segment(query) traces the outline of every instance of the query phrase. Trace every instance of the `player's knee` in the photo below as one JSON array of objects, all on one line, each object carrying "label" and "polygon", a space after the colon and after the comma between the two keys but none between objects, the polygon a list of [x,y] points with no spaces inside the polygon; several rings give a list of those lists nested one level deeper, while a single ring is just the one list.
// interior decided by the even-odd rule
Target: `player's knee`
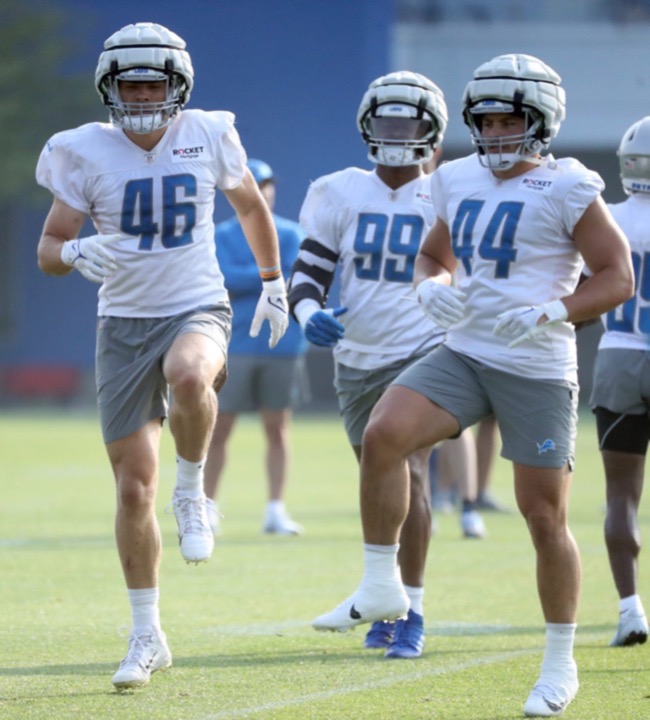
[{"label": "player's knee", "polygon": [[148,483],[134,476],[132,477],[119,479],[117,485],[117,506],[123,511],[129,513],[140,514],[147,511],[155,503],[155,490],[152,483]]},{"label": "player's knee", "polygon": [[174,401],[183,404],[196,402],[204,398],[209,390],[210,396],[210,401],[215,402],[211,383],[209,383],[199,370],[188,367],[176,373],[169,381],[171,391]]}]

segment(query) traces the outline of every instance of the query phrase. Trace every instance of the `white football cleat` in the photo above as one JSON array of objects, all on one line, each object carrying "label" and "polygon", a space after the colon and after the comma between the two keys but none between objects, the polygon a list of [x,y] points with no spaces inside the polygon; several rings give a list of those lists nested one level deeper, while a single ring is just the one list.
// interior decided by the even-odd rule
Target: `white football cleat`
[{"label": "white football cleat", "polygon": [[221,520],[224,516],[219,511],[215,502],[210,498],[206,496],[206,511],[209,525],[212,532],[215,537],[221,534]]},{"label": "white football cleat", "polygon": [[133,689],[146,686],[149,682],[151,674],[159,670],[164,670],[172,665],[172,656],[163,632],[150,628],[145,631],[141,631],[136,635],[132,631],[129,635],[129,643],[127,655],[122,661],[111,681],[117,690]]},{"label": "white football cleat", "polygon": [[551,680],[540,676],[529,696],[524,707],[524,713],[526,717],[556,717],[561,715],[577,694],[579,686],[575,664],[572,672],[559,682],[555,679]]},{"label": "white football cleat", "polygon": [[303,530],[302,526],[292,520],[290,516],[286,512],[277,512],[273,514],[267,514],[262,530],[266,534],[274,534],[286,536],[292,536],[301,534]]},{"label": "white football cleat", "polygon": [[196,564],[207,561],[211,557],[214,546],[214,536],[209,523],[206,505],[206,495],[202,492],[197,496],[184,495],[175,490],[172,501],[168,507],[172,507],[178,526],[178,534],[181,553],[186,562]]},{"label": "white football cleat", "polygon": [[620,612],[618,629],[610,644],[611,647],[615,647],[632,646],[636,644],[644,644],[648,637],[648,623],[645,614],[632,611]]},{"label": "white football cleat", "polygon": [[392,621],[406,616],[410,605],[410,601],[400,580],[390,584],[361,587],[352,595],[330,612],[317,617],[312,623],[314,629],[320,631],[333,631],[344,632],[352,629],[361,623],[372,623],[378,621]]},{"label": "white football cleat", "polygon": [[461,526],[464,538],[468,538],[481,539],[485,537],[487,533],[484,522],[480,514],[474,510],[471,510],[461,513]]}]

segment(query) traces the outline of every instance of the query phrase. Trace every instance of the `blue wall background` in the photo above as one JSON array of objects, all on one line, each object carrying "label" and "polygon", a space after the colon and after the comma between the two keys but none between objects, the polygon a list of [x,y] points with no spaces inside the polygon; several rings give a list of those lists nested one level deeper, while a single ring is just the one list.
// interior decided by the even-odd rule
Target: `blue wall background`
[{"label": "blue wall background", "polygon": [[[71,14],[70,33],[84,33],[88,50],[75,59],[75,70],[86,70],[91,87],[96,63],[105,38],[128,22],[153,21],[167,25],[186,40],[195,70],[195,87],[187,107],[231,110],[237,115],[237,126],[249,156],[264,158],[278,174],[277,213],[296,219],[309,182],[321,175],[351,165],[367,166],[366,149],[355,127],[357,105],[369,82],[389,70],[389,43],[394,9],[392,0],[329,0],[320,3],[301,0],[185,0],[181,3],[149,0],[51,0],[49,4]],[[16,330],[0,345],[0,366],[31,364],[68,364],[87,371],[93,367],[96,287],[75,273],[63,279],[45,277],[36,268],[36,246],[49,201],[48,194],[35,186],[34,193],[43,195],[43,210],[24,217],[16,245],[16,278],[12,295]],[[217,219],[228,217],[232,212],[223,195],[217,197]],[[98,96],[98,119],[106,119]]]}]

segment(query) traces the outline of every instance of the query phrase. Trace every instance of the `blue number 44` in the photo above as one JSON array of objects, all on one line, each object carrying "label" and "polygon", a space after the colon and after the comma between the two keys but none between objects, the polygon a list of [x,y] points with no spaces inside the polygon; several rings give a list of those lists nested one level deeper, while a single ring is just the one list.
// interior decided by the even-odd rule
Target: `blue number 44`
[{"label": "blue number 44", "polygon": [[[494,261],[495,265],[494,277],[500,279],[509,277],[510,264],[516,260],[517,252],[514,246],[517,227],[525,204],[518,202],[506,201],[499,204],[490,219],[478,246],[478,254],[482,259]],[[460,203],[452,224],[451,231],[452,244],[455,256],[462,262],[467,275],[472,275],[472,261],[474,253],[474,228],[485,201],[476,200],[465,200]]]}]

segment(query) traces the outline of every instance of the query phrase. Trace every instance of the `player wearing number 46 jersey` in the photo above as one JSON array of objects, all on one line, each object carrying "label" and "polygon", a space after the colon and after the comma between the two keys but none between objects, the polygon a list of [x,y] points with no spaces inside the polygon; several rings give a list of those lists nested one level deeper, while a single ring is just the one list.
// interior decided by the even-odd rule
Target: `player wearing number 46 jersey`
[{"label": "player wearing number 46 jersey", "polygon": [[[579,552],[567,524],[569,490],[573,466],[577,399],[575,338],[571,323],[599,316],[629,298],[633,290],[633,275],[628,242],[600,197],[603,181],[577,162],[540,156],[558,132],[565,113],[565,96],[558,74],[543,62],[529,55],[506,54],[479,65],[463,96],[464,116],[478,154],[443,165],[432,175],[432,197],[438,216],[415,261],[415,289],[425,311],[449,331],[443,344],[401,373],[375,406],[363,438],[361,484],[362,515],[365,545],[365,572],[357,590],[333,610],[317,618],[318,625],[336,629],[403,612],[409,603],[395,573],[396,544],[408,509],[406,459],[412,452],[454,435],[489,415],[496,415],[503,443],[502,454],[513,463],[516,500],[529,530],[537,555],[537,587],[546,624],[546,646],[540,674],[523,708],[527,717],[558,717],[579,691],[573,647],[580,580]],[[582,258],[593,275],[576,289]]]},{"label": "player wearing number 46 jersey", "polygon": [[[188,563],[208,561],[215,542],[207,518],[202,472],[217,409],[214,391],[224,382],[232,312],[215,254],[213,217],[215,190],[221,190],[235,210],[261,273],[263,289],[250,330],[256,336],[266,319],[271,326],[270,345],[274,346],[287,328],[288,316],[285,287],[280,268],[277,236],[271,214],[250,171],[230,112],[183,110],[193,86],[193,67],[183,39],[161,25],[139,22],[116,31],[105,43],[95,73],[95,86],[109,111],[111,123],[93,123],[53,135],[41,153],[36,171],[37,181],[53,193],[53,203],[44,225],[38,249],[39,266],[47,274],[61,276],[75,269],[88,280],[99,283],[96,365],[97,397],[103,434],[117,487],[116,540],[131,605],[133,625],[128,652],[112,681],[119,690],[146,685],[152,672],[171,666],[171,655],[159,622],[158,592],[161,540],[155,511],[161,427],[168,410],[167,395],[170,391],[169,423],[176,447],[177,482],[169,509],[176,515],[181,554]],[[89,216],[98,234],[78,239],[78,234]]]}]

